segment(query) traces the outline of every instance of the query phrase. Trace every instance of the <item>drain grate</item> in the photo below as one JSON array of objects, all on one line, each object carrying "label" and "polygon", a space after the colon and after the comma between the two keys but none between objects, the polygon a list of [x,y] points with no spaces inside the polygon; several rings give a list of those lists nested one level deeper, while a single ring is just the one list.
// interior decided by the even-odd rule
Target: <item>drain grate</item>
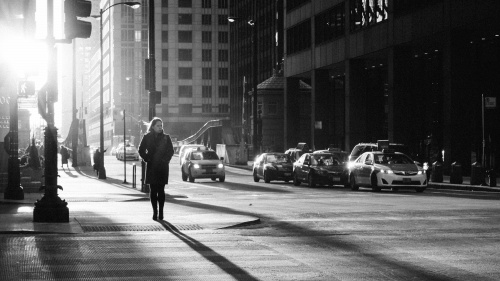
[{"label": "drain grate", "polygon": [[[137,231],[165,231],[170,230],[165,228],[166,227],[162,225],[155,224],[151,225],[86,225],[81,228],[86,232],[116,232]],[[172,225],[175,229],[172,230],[176,231],[186,231],[199,230],[203,230],[203,227],[196,225]]]}]

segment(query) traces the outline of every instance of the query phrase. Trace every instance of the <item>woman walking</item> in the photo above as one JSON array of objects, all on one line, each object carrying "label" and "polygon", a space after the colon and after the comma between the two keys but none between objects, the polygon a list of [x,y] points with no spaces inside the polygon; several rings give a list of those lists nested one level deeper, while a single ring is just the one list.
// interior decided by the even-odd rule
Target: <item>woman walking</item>
[{"label": "woman walking", "polygon": [[165,184],[168,184],[169,168],[169,163],[174,153],[172,142],[170,137],[168,134],[164,134],[162,121],[159,117],[154,117],[149,124],[148,133],[145,134],[139,146],[139,154],[146,163],[146,169],[145,184],[149,184],[150,188],[150,199],[153,209],[153,220],[163,220],[163,211],[165,200]]}]

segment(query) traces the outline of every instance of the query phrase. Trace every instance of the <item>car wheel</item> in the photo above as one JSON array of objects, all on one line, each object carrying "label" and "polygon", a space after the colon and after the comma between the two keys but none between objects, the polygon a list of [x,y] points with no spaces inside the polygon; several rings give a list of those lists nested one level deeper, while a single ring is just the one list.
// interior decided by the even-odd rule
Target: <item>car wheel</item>
[{"label": "car wheel", "polygon": [[417,188],[416,189],[417,194],[418,193],[422,193],[425,189],[424,187],[419,187]]},{"label": "car wheel", "polygon": [[316,187],[316,182],[315,184],[314,178],[312,174],[309,174],[308,177],[308,183],[309,187],[313,188]]},{"label": "car wheel", "polygon": [[183,181],[187,181],[188,176],[184,173],[183,169],[181,167],[181,171],[182,179]]},{"label": "car wheel", "polygon": [[298,180],[297,176],[296,172],[295,174],[294,172],[293,182],[294,186],[298,186],[302,183]]},{"label": "car wheel", "polygon": [[219,178],[220,183],[221,182],[225,182],[225,176],[223,176]]},{"label": "car wheel", "polygon": [[371,179],[371,186],[373,191],[378,192],[382,189],[379,186],[378,188],[377,182],[377,178],[376,174],[372,174]]},{"label": "car wheel", "polygon": [[359,190],[359,187],[356,183],[354,175],[351,175],[350,178],[350,184],[349,182],[351,190],[355,191]]},{"label": "car wheel", "polygon": [[194,182],[195,180],[193,176],[192,177],[191,169],[189,169],[189,175],[188,173],[189,182]]},{"label": "car wheel", "polygon": [[270,179],[268,172],[264,172],[264,179],[265,183],[270,183],[271,180]]},{"label": "car wheel", "polygon": [[254,182],[259,182],[260,179],[258,178],[257,173],[258,172],[254,171],[253,176]]}]

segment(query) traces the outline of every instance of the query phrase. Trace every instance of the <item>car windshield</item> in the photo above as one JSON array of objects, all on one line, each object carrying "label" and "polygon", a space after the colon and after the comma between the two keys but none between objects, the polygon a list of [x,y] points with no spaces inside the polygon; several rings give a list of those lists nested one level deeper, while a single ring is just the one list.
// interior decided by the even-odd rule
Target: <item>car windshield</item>
[{"label": "car windshield", "polygon": [[376,154],[374,155],[375,159],[375,163],[380,164],[413,164],[412,160],[405,155],[401,154]]},{"label": "car windshield", "polygon": [[217,154],[213,151],[202,151],[198,152],[193,152],[191,155],[191,160],[218,160],[219,158]]},{"label": "car windshield", "polygon": [[336,166],[341,165],[341,160],[340,160],[333,155],[329,154],[312,154],[311,159],[311,163],[312,165],[325,166]]},{"label": "car windshield", "polygon": [[289,155],[281,154],[270,154],[266,156],[267,163],[291,163],[290,158],[287,156]]}]

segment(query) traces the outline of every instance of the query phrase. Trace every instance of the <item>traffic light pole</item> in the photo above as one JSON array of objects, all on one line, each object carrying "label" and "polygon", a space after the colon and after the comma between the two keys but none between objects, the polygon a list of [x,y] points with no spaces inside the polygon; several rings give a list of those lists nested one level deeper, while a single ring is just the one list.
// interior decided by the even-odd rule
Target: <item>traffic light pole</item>
[{"label": "traffic light pole", "polygon": [[54,104],[57,100],[57,56],[56,41],[53,32],[54,27],[53,0],[47,0],[47,33],[48,55],[48,69],[47,82],[48,86],[47,105],[47,113],[46,117],[47,125],[45,129],[45,136],[44,140],[45,150],[45,184],[40,189],[45,191],[44,195],[41,200],[37,200],[34,207],[33,216],[34,222],[69,222],[69,212],[66,201],[60,199],[57,193],[57,189],[63,189],[57,183],[58,172],[57,169],[57,130],[54,123]]},{"label": "traffic light pole", "polygon": [[149,83],[150,81],[149,90],[149,95],[148,102],[149,112],[148,116],[150,122],[156,115],[156,104],[153,98],[154,93],[156,88],[155,55],[155,37],[154,33],[155,29],[154,16],[154,0],[149,0],[149,29],[148,33],[149,33],[148,39],[149,59],[149,68],[150,66],[149,75]]}]

